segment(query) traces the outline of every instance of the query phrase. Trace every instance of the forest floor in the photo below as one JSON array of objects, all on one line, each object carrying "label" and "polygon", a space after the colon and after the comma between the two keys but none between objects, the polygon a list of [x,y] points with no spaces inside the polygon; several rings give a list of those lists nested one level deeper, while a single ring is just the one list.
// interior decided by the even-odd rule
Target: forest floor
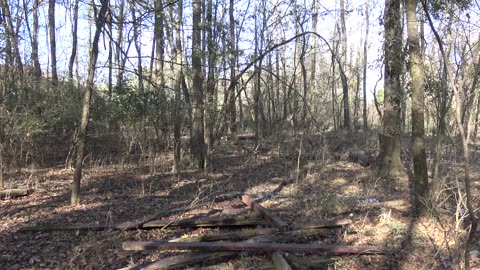
[{"label": "forest floor", "polygon": [[[287,209],[276,214],[287,222],[298,224],[349,218],[354,222],[345,228],[305,239],[298,239],[298,243],[307,243],[381,246],[391,248],[395,252],[387,255],[359,255],[339,256],[324,269],[450,269],[460,264],[465,235],[464,198],[460,198],[455,180],[462,181],[462,164],[444,160],[442,166],[443,192],[435,199],[436,207],[428,217],[417,219],[412,216],[410,185],[411,175],[402,179],[388,180],[373,176],[372,171],[348,159],[348,153],[356,147],[334,137],[326,141],[320,136],[311,136],[307,138],[266,140],[255,150],[252,141],[242,140],[236,144],[224,143],[218,147],[213,157],[210,171],[187,170],[175,176],[171,172],[171,157],[165,155],[152,166],[148,164],[117,164],[85,169],[82,181],[81,205],[69,206],[70,188],[73,171],[60,168],[34,168],[6,173],[6,185],[13,187],[35,186],[36,191],[28,196],[0,201],[0,269],[113,269],[145,263],[180,253],[171,251],[123,251],[122,242],[130,240],[148,241],[167,240],[184,236],[218,233],[221,229],[181,229],[177,228],[118,231],[62,231],[27,233],[16,232],[22,227],[43,224],[110,224],[133,220],[172,207],[201,206],[167,217],[179,218],[208,213],[208,209],[246,208],[240,198],[214,203],[215,196],[227,193],[240,192],[254,198],[263,198],[260,203],[266,207]],[[239,252],[237,256],[196,266],[189,269],[275,269],[268,253]],[[480,163],[472,161],[472,174],[475,198],[479,198]],[[472,269],[480,269],[478,244],[472,252]],[[411,171],[411,156],[404,150],[403,157],[407,170]],[[480,160],[480,154],[472,145],[472,160]],[[301,167],[297,170],[298,160]]]}]

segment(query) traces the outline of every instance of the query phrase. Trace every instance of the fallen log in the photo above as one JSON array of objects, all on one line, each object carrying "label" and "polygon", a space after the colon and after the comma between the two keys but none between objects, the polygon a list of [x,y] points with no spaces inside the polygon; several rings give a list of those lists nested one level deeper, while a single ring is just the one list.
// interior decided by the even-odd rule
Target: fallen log
[{"label": "fallen log", "polygon": [[278,231],[277,229],[252,229],[248,230],[245,230],[237,232],[221,233],[217,234],[203,235],[189,237],[172,239],[168,242],[202,242],[223,241],[227,240],[234,241],[239,241],[248,239],[252,237],[262,235],[271,234]]},{"label": "fallen log", "polygon": [[27,196],[33,193],[35,191],[32,189],[8,189],[6,190],[1,190],[0,193],[0,199],[13,198]]},{"label": "fallen log", "polygon": [[348,219],[342,219],[341,220],[299,225],[292,228],[292,230],[281,233],[281,231],[277,229],[253,229],[234,232],[222,233],[206,235],[193,236],[189,237],[172,239],[168,242],[202,242],[223,241],[227,240],[232,241],[237,241],[246,240],[252,237],[258,236],[273,235],[269,237],[265,237],[263,241],[278,242],[289,242],[299,238],[306,238],[318,235],[319,232],[325,232],[330,231],[330,229],[340,228],[344,226],[352,223],[352,221]]},{"label": "fallen log", "polygon": [[121,226],[115,225],[111,226],[98,224],[80,224],[66,225],[58,224],[34,226],[25,227],[18,230],[18,232],[36,232],[41,231],[45,232],[50,231],[66,231],[70,230],[79,231],[86,231],[93,230],[95,231],[111,229],[125,230],[128,229],[149,229],[169,227],[206,227],[239,226],[256,226],[262,224],[262,222],[256,219],[251,219],[249,220],[247,216],[237,216],[233,217],[229,216],[220,216],[218,217],[207,217],[183,219],[175,220],[176,219],[164,220],[158,220],[150,221],[139,226]]},{"label": "fallen log", "polygon": [[233,256],[238,253],[232,252],[208,252],[210,253],[195,252],[193,253],[190,252],[170,257],[158,260],[154,262],[144,264],[131,267],[122,268],[117,270],[147,270],[166,269],[170,269],[188,266],[189,265],[201,263],[226,257]]},{"label": "fallen log", "polygon": [[242,195],[242,201],[251,209],[260,214],[265,219],[271,223],[271,224],[280,229],[284,229],[288,227],[288,224],[277,216],[272,213],[269,209],[265,208],[245,194],[243,197]]},{"label": "fallen log", "polygon": [[159,219],[168,216],[179,213],[183,211],[191,210],[202,206],[203,205],[199,205],[195,207],[186,207],[172,208],[160,211],[151,215],[146,216],[136,220],[118,223],[113,226],[113,228],[120,230],[126,230],[138,228],[142,226],[144,224],[153,220]]},{"label": "fallen log", "polygon": [[226,216],[208,217],[192,218],[180,220],[156,220],[148,222],[142,225],[142,228],[158,228],[171,226],[178,227],[207,227],[240,226],[255,226],[261,224],[261,220],[255,219],[249,219],[249,217],[245,215],[241,215],[239,216]]},{"label": "fallen log", "polygon": [[279,251],[302,252],[323,252],[341,254],[382,254],[389,253],[388,249],[382,247],[370,246],[352,246],[330,245],[308,244],[295,244],[273,243],[257,243],[235,242],[197,242],[185,243],[158,241],[129,241],[123,242],[122,247],[125,250],[133,250],[137,251],[144,250],[188,250],[211,251],[255,251],[272,252]]},{"label": "fallen log", "polygon": [[274,252],[272,255],[272,260],[276,269],[279,270],[292,270],[291,266],[288,263],[282,255],[278,252]]}]

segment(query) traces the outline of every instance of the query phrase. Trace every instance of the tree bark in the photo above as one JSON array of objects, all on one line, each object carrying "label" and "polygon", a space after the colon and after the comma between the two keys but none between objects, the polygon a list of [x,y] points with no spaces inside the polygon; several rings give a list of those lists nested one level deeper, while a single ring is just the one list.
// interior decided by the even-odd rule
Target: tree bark
[{"label": "tree bark", "polygon": [[424,100],[425,78],[422,68],[422,57],[419,39],[418,23],[416,17],[417,0],[405,0],[406,7],[407,25],[408,36],[407,40],[409,48],[410,62],[411,87],[412,91],[412,140],[414,172],[414,178],[416,205],[417,215],[425,214],[428,207],[429,194],[428,183],[428,172],[426,158],[424,135],[425,131],[424,124]]},{"label": "tree bark", "polygon": [[377,170],[380,175],[391,177],[398,177],[406,175],[400,156],[401,152],[401,143],[400,139],[401,133],[401,105],[403,94],[400,81],[403,69],[402,25],[400,13],[400,0],[385,0],[384,22],[385,34],[384,56],[385,66],[384,93],[384,114],[383,133],[379,134],[380,152],[376,159],[375,164]]},{"label": "tree bark", "polygon": [[179,0],[177,4],[177,18],[174,22],[173,26],[175,33],[175,48],[174,52],[175,58],[175,79],[174,92],[175,97],[174,106],[174,112],[176,112],[174,115],[174,158],[173,173],[177,173],[180,171],[181,151],[181,126],[182,118],[180,113],[181,97],[182,93],[181,88],[182,88],[183,72],[183,56],[182,49],[181,30],[181,26],[183,18],[183,0]]},{"label": "tree bark", "polygon": [[57,68],[56,49],[56,36],[55,15],[55,0],[48,0],[48,21],[49,37],[50,53],[50,57],[52,73],[52,80],[54,83],[58,82]]},{"label": "tree bark", "polygon": [[367,102],[366,85],[367,79],[368,57],[368,45],[369,23],[369,14],[370,10],[369,4],[369,0],[366,0],[365,11],[365,17],[366,15],[365,22],[366,29],[365,32],[365,37],[363,47],[363,126],[364,130],[368,130]]},{"label": "tree bark", "polygon": [[72,23],[72,49],[68,67],[68,78],[69,80],[73,80],[73,68],[77,52],[77,47],[78,39],[77,35],[78,27],[78,20],[79,4],[79,0],[74,0],[73,14]]},{"label": "tree bark", "polygon": [[[230,83],[233,83],[235,76],[235,68],[237,61],[237,57],[235,35],[235,29],[234,6],[234,0],[229,0],[229,17],[230,45],[229,43],[230,49],[230,63],[229,61],[230,69]],[[236,87],[234,87],[231,91],[227,92],[229,96],[229,120],[230,134],[233,141],[236,141],[237,130],[236,121]]]},{"label": "tree bark", "polygon": [[344,115],[343,123],[343,127],[348,130],[352,129],[351,128],[351,124],[349,102],[349,95],[348,82],[346,78],[345,69],[347,61],[347,42],[346,23],[346,19],[345,17],[346,13],[345,0],[340,0],[340,10],[341,30],[340,41],[342,50],[341,53],[341,57],[342,61],[339,64],[343,93],[343,117]]},{"label": "tree bark", "polygon": [[39,4],[39,0],[34,0],[33,5],[33,34],[31,43],[32,45],[32,59],[34,67],[34,73],[37,78],[40,78],[42,73],[39,60],[38,38],[39,26],[38,12]]},{"label": "tree bark", "polygon": [[193,0],[192,12],[193,12],[192,20],[193,24],[192,45],[192,75],[193,87],[192,114],[192,125],[191,148],[192,155],[199,168],[203,168],[205,163],[205,154],[204,127],[204,112],[203,89],[203,85],[204,75],[202,69],[202,57],[201,34],[202,30],[201,19],[201,0]]},{"label": "tree bark", "polygon": [[82,113],[78,136],[77,153],[75,165],[75,169],[73,178],[71,198],[71,205],[78,205],[80,202],[80,183],[82,175],[83,164],[85,143],[87,128],[89,121],[90,105],[91,97],[94,87],[94,79],[97,59],[98,57],[98,45],[101,32],[106,20],[106,16],[108,5],[108,0],[100,0],[101,4],[101,9],[95,17],[95,24],[96,28],[89,56],[88,74],[82,107]]}]

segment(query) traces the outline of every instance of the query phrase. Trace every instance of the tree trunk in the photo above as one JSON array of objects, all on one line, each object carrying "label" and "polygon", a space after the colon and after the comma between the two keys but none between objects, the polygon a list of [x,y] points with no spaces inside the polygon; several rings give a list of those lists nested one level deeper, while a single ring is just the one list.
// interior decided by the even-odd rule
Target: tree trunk
[{"label": "tree trunk", "polygon": [[175,58],[175,77],[176,77],[174,89],[175,94],[174,109],[175,114],[174,115],[174,158],[173,173],[179,173],[180,169],[181,147],[181,128],[182,118],[180,113],[181,97],[182,93],[181,88],[182,88],[183,72],[182,64],[183,58],[182,48],[181,31],[181,25],[183,18],[183,0],[179,0],[177,6],[177,19],[175,20],[173,25],[175,33],[175,48],[174,52]]},{"label": "tree trunk", "polygon": [[369,4],[369,0],[366,0],[365,13],[366,18],[365,20],[366,24],[365,37],[363,47],[363,101],[363,126],[364,130],[368,130],[367,102],[366,85],[367,79],[368,57],[368,45],[369,23],[369,14],[370,10]]},{"label": "tree trunk", "polygon": [[216,110],[214,102],[215,84],[216,47],[214,39],[214,19],[212,14],[213,4],[213,0],[208,0],[207,3],[206,24],[207,28],[206,30],[207,38],[208,62],[206,88],[206,93],[205,119],[205,138],[206,147],[205,163],[204,165],[206,170],[209,165],[209,161],[214,141],[214,134],[215,110]]},{"label": "tree trunk", "polygon": [[427,202],[429,198],[428,181],[428,172],[426,158],[424,135],[425,131],[424,124],[424,100],[425,78],[422,69],[422,57],[419,39],[418,23],[416,17],[417,0],[406,0],[405,4],[407,20],[407,26],[408,36],[407,40],[409,48],[410,60],[411,90],[412,88],[412,140],[414,171],[414,179],[416,204],[417,214],[424,214],[428,208]]},{"label": "tree trunk", "polygon": [[348,130],[352,129],[351,128],[351,124],[349,104],[349,94],[348,83],[345,72],[345,69],[347,61],[347,42],[346,23],[345,12],[346,14],[345,0],[340,0],[340,18],[341,22],[340,41],[342,50],[341,53],[341,57],[342,61],[339,64],[340,73],[341,77],[343,94],[343,115],[344,117],[343,122],[343,127]]},{"label": "tree trunk", "polygon": [[33,7],[33,30],[32,43],[32,59],[34,66],[34,73],[37,78],[40,78],[42,73],[39,60],[38,42],[39,22],[38,16],[39,0],[34,0]]},{"label": "tree trunk", "polygon": [[74,3],[73,11],[72,26],[72,49],[68,67],[68,78],[69,80],[73,80],[73,68],[77,52],[77,45],[78,39],[77,35],[78,27],[78,20],[79,4],[79,0],[75,0]]},{"label": "tree trunk", "polygon": [[7,35],[7,39],[5,47],[6,55],[6,64],[10,63],[12,65],[17,65],[15,70],[21,73],[23,72],[23,65],[20,53],[18,41],[19,37],[15,31],[15,28],[13,23],[13,19],[10,7],[7,0],[0,0],[0,4],[3,9],[3,15],[6,20],[4,27]]},{"label": "tree trunk", "polygon": [[52,78],[52,80],[55,84],[58,80],[57,69],[56,48],[56,36],[55,15],[55,0],[49,0],[48,3],[48,22],[49,36],[50,54]]},{"label": "tree trunk", "polygon": [[101,32],[106,20],[106,16],[108,5],[108,0],[101,0],[101,8],[95,19],[95,24],[96,28],[89,56],[88,74],[82,107],[82,115],[79,130],[75,168],[72,186],[71,201],[71,205],[78,205],[80,202],[80,184],[82,173],[84,155],[85,141],[89,117],[91,96],[94,89],[94,79],[96,64],[98,56],[98,45]]},{"label": "tree trunk", "polygon": [[[229,61],[230,67],[230,83],[234,83],[235,75],[235,68],[237,61],[236,45],[235,36],[235,29],[234,6],[234,0],[229,0],[229,20],[230,42],[230,63]],[[233,141],[236,141],[237,130],[236,121],[236,91],[237,87],[235,86],[232,92],[228,93],[229,97],[229,108],[228,112],[230,120],[230,134]]]},{"label": "tree trunk", "polygon": [[204,122],[204,112],[203,89],[203,85],[204,75],[202,71],[202,63],[201,28],[202,30],[201,21],[201,0],[193,0],[192,12],[193,12],[192,20],[193,24],[192,45],[192,68],[193,94],[194,96],[192,102],[192,125],[191,148],[192,155],[199,168],[203,168],[205,160]]},{"label": "tree trunk", "polygon": [[[123,55],[123,50],[122,46],[123,38],[123,33],[124,19],[125,15],[124,12],[125,0],[120,0],[118,9],[119,9],[117,17],[117,23],[118,25],[116,41],[116,52],[115,50],[116,58],[115,56],[117,70],[116,75],[116,91],[121,92],[123,91],[123,80],[124,68],[126,60],[126,56]],[[127,47],[127,52],[124,53],[126,54],[129,52]]]},{"label": "tree trunk", "polygon": [[403,64],[402,25],[400,14],[400,0],[385,0],[384,22],[385,34],[384,58],[385,64],[384,95],[384,113],[383,134],[379,134],[380,150],[379,155],[377,156],[375,164],[379,174],[388,177],[398,177],[406,175],[400,156],[401,150],[401,143],[400,139],[401,133],[401,105],[403,94],[400,81],[403,68]]}]

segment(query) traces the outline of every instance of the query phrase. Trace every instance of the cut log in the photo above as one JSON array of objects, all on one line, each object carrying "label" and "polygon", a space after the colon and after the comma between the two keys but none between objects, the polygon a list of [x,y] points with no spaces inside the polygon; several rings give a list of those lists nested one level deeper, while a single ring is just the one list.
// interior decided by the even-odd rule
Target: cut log
[{"label": "cut log", "polygon": [[250,230],[245,230],[237,232],[223,233],[207,235],[202,235],[183,238],[178,238],[170,240],[169,242],[202,242],[223,241],[227,240],[234,241],[239,241],[248,239],[252,237],[262,235],[271,234],[278,231],[277,229],[252,229]]},{"label": "cut log", "polygon": [[389,250],[382,247],[368,246],[352,246],[330,245],[308,244],[293,244],[271,243],[257,243],[235,242],[203,242],[181,243],[176,243],[161,241],[127,241],[122,244],[123,250],[189,250],[212,251],[255,251],[272,252],[279,251],[302,252],[324,252],[340,254],[384,254],[389,252]]},{"label": "cut log", "polygon": [[249,219],[249,217],[245,215],[241,216],[228,216],[208,217],[192,218],[180,220],[156,220],[148,222],[142,225],[142,228],[158,228],[171,226],[178,227],[225,227],[234,226],[232,227],[241,226],[256,226],[261,224],[261,220],[255,219]]},{"label": "cut log", "polygon": [[273,214],[270,210],[265,208],[245,194],[243,197],[242,195],[242,200],[248,207],[256,212],[261,214],[263,218],[270,222],[271,224],[280,229],[284,229],[288,227],[288,224],[277,216]]},{"label": "cut log", "polygon": [[292,270],[292,269],[288,263],[282,255],[278,252],[274,252],[272,255],[272,260],[277,270]]},{"label": "cut log", "polygon": [[166,269],[170,269],[182,267],[214,260],[221,259],[227,257],[235,256],[238,253],[232,252],[213,252],[207,253],[199,252],[187,253],[158,260],[154,262],[144,264],[131,267],[122,268],[117,270],[147,270]]},{"label": "cut log", "polygon": [[256,226],[262,224],[261,220],[253,219],[247,219],[247,216],[221,216],[217,217],[208,217],[194,218],[175,220],[156,220],[145,223],[139,226],[121,226],[117,225],[111,226],[95,224],[84,224],[62,225],[63,224],[55,225],[43,225],[20,228],[17,232],[32,232],[43,231],[72,230],[79,231],[117,229],[122,230],[139,228],[137,229],[148,229],[170,227],[200,227],[245,226],[245,227],[252,226]]},{"label": "cut log", "polygon": [[173,208],[165,209],[151,215],[146,216],[136,220],[118,223],[113,226],[115,229],[122,230],[126,230],[138,228],[142,226],[144,224],[151,221],[175,214],[185,211],[194,209],[202,206],[204,205],[199,205],[195,207],[187,207]]},{"label": "cut log", "polygon": [[32,189],[8,189],[6,190],[1,190],[0,193],[0,199],[13,198],[21,197],[23,196],[27,196],[33,193],[35,191]]}]

